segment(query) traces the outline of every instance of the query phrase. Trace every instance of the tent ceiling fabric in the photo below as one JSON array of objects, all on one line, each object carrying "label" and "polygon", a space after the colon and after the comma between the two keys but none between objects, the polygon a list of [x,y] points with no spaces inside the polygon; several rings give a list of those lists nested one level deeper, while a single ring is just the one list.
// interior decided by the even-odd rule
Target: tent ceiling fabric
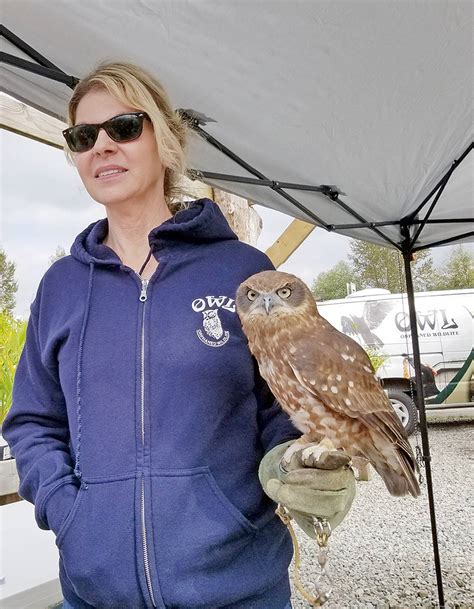
[{"label": "tent ceiling fabric", "polygon": [[[81,79],[101,60],[126,60],[140,64],[162,80],[176,108],[190,108],[215,120],[202,128],[271,180],[317,186],[334,184],[342,194],[340,199],[370,222],[398,221],[415,210],[452,165],[472,144],[472,6],[470,2],[357,2],[281,1],[255,0],[251,2],[148,0],[97,0],[85,3],[3,0],[3,25],[66,73]],[[431,217],[435,219],[462,218],[467,222],[425,225],[415,248],[474,231],[472,220],[473,151],[454,172]],[[1,89],[28,104],[64,120],[70,89],[65,85],[9,65],[2,66]],[[241,176],[254,177],[195,134],[190,143],[190,165],[197,170]],[[314,221],[270,188],[213,179],[205,181],[303,220]],[[321,193],[287,191],[326,224],[353,224],[359,221]],[[336,232],[381,244],[388,245],[379,235],[364,227]],[[399,226],[384,226],[379,229],[398,244],[402,241]],[[28,60],[26,55],[2,38],[1,50]],[[419,213],[422,220],[429,204]]]}]

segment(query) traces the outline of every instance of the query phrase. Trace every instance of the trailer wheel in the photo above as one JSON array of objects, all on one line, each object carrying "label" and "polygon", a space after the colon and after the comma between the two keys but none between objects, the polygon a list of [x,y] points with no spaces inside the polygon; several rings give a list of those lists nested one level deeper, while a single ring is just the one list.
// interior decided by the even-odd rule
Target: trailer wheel
[{"label": "trailer wheel", "polygon": [[387,394],[394,408],[396,413],[400,419],[407,435],[411,435],[415,430],[418,419],[417,409],[412,399],[402,391],[394,389],[388,389]]}]

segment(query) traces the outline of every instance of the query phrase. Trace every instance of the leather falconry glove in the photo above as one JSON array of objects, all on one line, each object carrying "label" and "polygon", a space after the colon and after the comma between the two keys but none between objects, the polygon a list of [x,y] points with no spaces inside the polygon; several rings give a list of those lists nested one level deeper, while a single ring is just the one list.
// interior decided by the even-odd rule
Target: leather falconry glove
[{"label": "leather falconry glove", "polygon": [[286,507],[294,519],[307,535],[314,539],[316,537],[313,524],[314,517],[327,519],[332,529],[340,524],[349,510],[355,496],[356,483],[353,471],[349,466],[350,459],[348,455],[340,451],[323,452],[313,468],[306,465],[302,452],[308,445],[294,453],[285,469],[280,468],[281,458],[294,440],[276,446],[265,455],[260,464],[258,475],[265,493],[274,501]]}]

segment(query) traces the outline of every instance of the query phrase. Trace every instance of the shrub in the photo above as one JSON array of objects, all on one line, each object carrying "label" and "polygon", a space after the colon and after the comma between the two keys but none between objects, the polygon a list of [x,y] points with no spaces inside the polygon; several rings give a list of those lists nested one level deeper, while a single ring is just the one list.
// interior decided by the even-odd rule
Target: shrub
[{"label": "shrub", "polygon": [[0,424],[3,422],[11,406],[13,382],[16,369],[26,337],[26,333],[27,321],[16,320],[8,311],[4,310],[0,312]]}]

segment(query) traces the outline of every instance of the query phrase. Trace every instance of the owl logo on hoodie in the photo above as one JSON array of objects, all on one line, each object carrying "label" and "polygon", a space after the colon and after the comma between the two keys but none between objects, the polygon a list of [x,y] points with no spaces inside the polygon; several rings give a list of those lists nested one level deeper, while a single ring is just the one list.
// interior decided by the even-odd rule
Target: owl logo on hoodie
[{"label": "owl logo on hoodie", "polygon": [[[202,311],[203,319],[203,326],[204,332],[200,329],[196,331],[198,338],[205,344],[212,347],[219,347],[225,344],[229,338],[229,331],[224,331],[218,314],[218,310],[211,310]],[[206,338],[205,334],[211,338]]]},{"label": "owl logo on hoodie", "polygon": [[[198,337],[204,344],[213,347],[219,347],[224,345],[229,339],[229,332],[223,329],[222,323],[219,314],[219,308],[224,308],[235,313],[235,304],[233,300],[223,296],[219,297],[208,296],[206,299],[196,299],[193,303],[192,307],[194,311],[202,313],[202,329],[195,330]],[[208,308],[210,306],[217,306],[214,309]],[[203,306],[206,303],[208,307]]]},{"label": "owl logo on hoodie", "polygon": [[224,333],[220,319],[217,310],[206,310],[202,312],[203,316],[203,326],[206,333],[210,336],[217,340],[221,339]]}]

